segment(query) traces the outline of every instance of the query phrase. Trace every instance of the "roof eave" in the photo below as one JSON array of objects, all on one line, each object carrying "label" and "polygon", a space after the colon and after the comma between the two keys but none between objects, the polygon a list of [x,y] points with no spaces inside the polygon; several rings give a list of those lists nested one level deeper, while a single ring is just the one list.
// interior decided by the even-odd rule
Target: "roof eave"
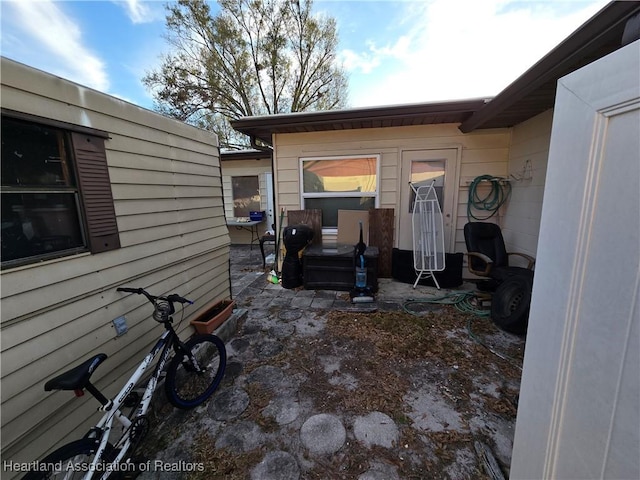
[{"label": "roof eave", "polygon": [[321,131],[334,130],[336,125],[340,125],[342,129],[367,127],[354,126],[361,122],[372,123],[388,123],[392,121],[401,119],[405,121],[431,115],[460,115],[465,118],[485,105],[488,99],[480,98],[441,102],[374,107],[343,110],[338,110],[303,113],[305,112],[255,117],[244,117],[231,122],[232,127],[238,131],[247,135],[255,137],[271,145],[273,133],[287,133],[305,131]]},{"label": "roof eave", "polygon": [[224,151],[220,153],[220,157],[221,161],[242,160],[253,160],[272,159],[272,151],[249,149],[245,150]]}]

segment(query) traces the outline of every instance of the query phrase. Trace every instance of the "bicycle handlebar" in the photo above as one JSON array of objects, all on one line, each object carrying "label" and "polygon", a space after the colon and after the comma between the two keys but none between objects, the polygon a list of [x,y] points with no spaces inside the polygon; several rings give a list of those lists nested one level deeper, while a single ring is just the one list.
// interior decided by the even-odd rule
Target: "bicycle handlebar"
[{"label": "bicycle handlebar", "polygon": [[119,287],[115,290],[119,291],[131,293],[141,294],[143,291],[143,289],[139,288],[138,288]]},{"label": "bicycle handlebar", "polygon": [[172,294],[166,297],[167,301],[172,302],[177,302],[183,304],[193,304],[194,302],[187,299],[176,294]]},{"label": "bicycle handlebar", "polygon": [[171,303],[192,304],[195,303],[177,294],[171,294],[165,297],[159,296],[154,296],[150,294],[143,289],[139,288],[118,287],[116,290],[118,291],[143,295],[152,303],[155,303],[155,300],[159,299],[161,300],[165,300]]}]

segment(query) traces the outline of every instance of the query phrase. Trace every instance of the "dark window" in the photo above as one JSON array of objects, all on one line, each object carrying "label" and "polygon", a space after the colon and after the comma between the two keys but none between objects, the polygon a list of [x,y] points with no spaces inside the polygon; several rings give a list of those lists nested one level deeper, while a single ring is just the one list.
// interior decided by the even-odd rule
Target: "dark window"
[{"label": "dark window", "polygon": [[1,222],[2,266],[6,267],[90,250],[95,253],[119,247],[119,240],[105,154],[103,139],[89,134],[73,132],[54,126],[3,116],[1,128],[2,149],[1,186]]},{"label": "dark window", "polygon": [[234,217],[249,217],[251,211],[260,211],[260,201],[261,201],[258,176],[234,176],[232,179],[232,191],[234,210]]}]

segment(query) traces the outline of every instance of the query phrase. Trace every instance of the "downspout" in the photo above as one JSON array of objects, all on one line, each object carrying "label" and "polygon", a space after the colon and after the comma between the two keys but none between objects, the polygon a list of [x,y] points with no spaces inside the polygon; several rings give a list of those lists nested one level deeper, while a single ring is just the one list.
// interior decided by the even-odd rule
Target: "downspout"
[{"label": "downspout", "polygon": [[[218,147],[218,154],[219,164],[218,168],[219,172],[219,176],[221,183],[222,201],[223,215],[225,219],[225,227],[226,225],[226,210],[224,190],[222,187],[223,181],[222,170],[221,168],[222,162],[219,145]],[[233,301],[233,296],[231,284],[231,257],[229,254],[228,261],[227,269],[229,284],[229,299]],[[230,250],[230,244],[229,247]]]},{"label": "downspout", "polygon": [[248,137],[250,138],[250,143],[251,147],[257,150],[273,152],[273,148],[269,146],[261,145],[257,144],[256,137],[252,135],[252,136]]}]

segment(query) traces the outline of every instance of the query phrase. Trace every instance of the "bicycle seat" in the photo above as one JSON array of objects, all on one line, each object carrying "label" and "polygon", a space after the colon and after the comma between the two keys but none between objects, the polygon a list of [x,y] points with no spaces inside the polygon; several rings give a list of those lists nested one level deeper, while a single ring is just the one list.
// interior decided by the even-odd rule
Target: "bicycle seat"
[{"label": "bicycle seat", "polygon": [[95,370],[107,357],[105,353],[100,353],[89,359],[83,363],[69,370],[46,382],[44,387],[45,391],[60,390],[80,390],[86,387],[92,374]]}]

